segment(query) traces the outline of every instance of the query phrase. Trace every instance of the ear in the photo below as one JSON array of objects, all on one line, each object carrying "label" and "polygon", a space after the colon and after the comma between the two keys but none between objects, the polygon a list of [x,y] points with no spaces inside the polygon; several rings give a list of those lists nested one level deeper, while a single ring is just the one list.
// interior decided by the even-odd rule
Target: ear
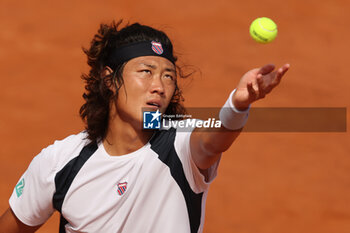
[{"label": "ear", "polygon": [[102,71],[101,73],[101,77],[104,78],[107,76],[112,74],[113,72],[113,71],[109,66],[105,66]]},{"label": "ear", "polygon": [[105,86],[112,91],[115,92],[116,88],[115,89],[115,84],[113,78],[112,79],[111,74],[113,74],[113,70],[108,66],[105,66],[101,72],[100,75],[100,77]]}]

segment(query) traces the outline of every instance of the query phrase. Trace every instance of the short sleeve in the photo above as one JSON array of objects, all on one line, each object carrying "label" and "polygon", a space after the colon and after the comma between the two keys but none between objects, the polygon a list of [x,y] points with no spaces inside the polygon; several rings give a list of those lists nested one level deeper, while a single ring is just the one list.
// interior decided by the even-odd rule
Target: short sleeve
[{"label": "short sleeve", "polygon": [[20,221],[29,226],[36,226],[42,224],[51,216],[54,211],[52,201],[53,194],[55,190],[54,179],[54,167],[55,163],[53,160],[53,147],[49,146],[41,151],[31,162],[28,168],[19,180],[13,191],[9,201],[12,210]]},{"label": "short sleeve", "polygon": [[194,162],[191,155],[190,146],[190,139],[194,128],[189,128],[186,130],[176,131],[175,144],[175,149],[180,159],[183,166],[185,175],[191,187],[194,192],[198,193],[206,191],[209,187],[210,183],[214,180],[217,174],[218,164],[219,166],[220,159],[213,164],[208,170],[208,179],[206,180],[204,175],[200,171]]}]

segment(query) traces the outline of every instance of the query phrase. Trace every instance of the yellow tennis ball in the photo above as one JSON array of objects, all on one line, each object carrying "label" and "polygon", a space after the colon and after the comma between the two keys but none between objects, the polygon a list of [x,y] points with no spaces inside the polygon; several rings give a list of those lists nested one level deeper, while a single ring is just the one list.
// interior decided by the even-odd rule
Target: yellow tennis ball
[{"label": "yellow tennis ball", "polygon": [[277,35],[277,26],[274,21],[269,18],[265,17],[255,19],[251,24],[250,27],[250,34],[253,39],[258,42],[264,44],[272,42],[276,37]]}]

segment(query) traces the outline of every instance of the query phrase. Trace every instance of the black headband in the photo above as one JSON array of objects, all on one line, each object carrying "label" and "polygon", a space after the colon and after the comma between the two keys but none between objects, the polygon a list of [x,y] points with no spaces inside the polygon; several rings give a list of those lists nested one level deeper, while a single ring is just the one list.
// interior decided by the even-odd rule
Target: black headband
[{"label": "black headband", "polygon": [[172,49],[168,47],[163,45],[159,42],[151,41],[141,41],[143,42],[138,42],[126,45],[116,49],[116,50],[112,52],[110,57],[109,58],[109,65],[113,67],[121,64],[134,58],[142,56],[158,56],[163,57],[167,59],[174,64],[175,64],[175,58],[174,58],[172,53]]}]

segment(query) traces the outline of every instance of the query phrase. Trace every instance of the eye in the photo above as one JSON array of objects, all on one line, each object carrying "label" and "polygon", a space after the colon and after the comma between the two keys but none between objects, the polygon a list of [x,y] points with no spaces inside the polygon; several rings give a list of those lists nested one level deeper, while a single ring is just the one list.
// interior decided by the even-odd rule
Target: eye
[{"label": "eye", "polygon": [[174,79],[173,75],[167,74],[164,76],[168,79],[174,80]]},{"label": "eye", "polygon": [[142,71],[141,69],[141,72],[146,73],[151,73],[151,71],[147,69],[143,69]]}]

